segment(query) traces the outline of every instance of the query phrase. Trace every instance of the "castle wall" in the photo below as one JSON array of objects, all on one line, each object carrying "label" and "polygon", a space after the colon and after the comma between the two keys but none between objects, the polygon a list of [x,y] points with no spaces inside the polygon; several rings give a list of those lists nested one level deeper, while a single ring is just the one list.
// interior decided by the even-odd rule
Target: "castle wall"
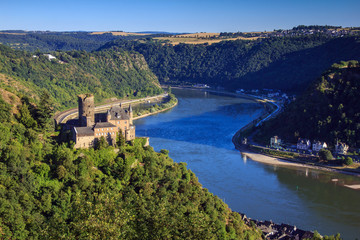
[{"label": "castle wall", "polygon": [[126,141],[130,141],[134,139],[135,139],[135,126],[130,126],[130,128],[125,131],[125,139]]},{"label": "castle wall", "polygon": [[89,148],[94,146],[94,136],[84,136],[80,137],[76,137],[75,141],[75,145],[74,148]]},{"label": "castle wall", "polygon": [[[98,119],[95,123],[95,117],[94,96],[91,94],[82,94],[78,96],[79,123],[77,127],[73,126],[73,140],[75,143],[75,148],[87,148],[94,147],[97,141],[103,136],[111,146],[116,144],[116,137],[121,129],[126,141],[129,141],[135,139],[135,126],[132,125],[132,109],[129,105],[129,109],[124,117],[125,113],[120,110],[120,113],[117,113],[118,109],[110,110],[107,112],[107,116],[102,120],[106,122],[102,122]],[[111,120],[114,111],[119,119]],[[130,119],[126,118],[130,117]]]},{"label": "castle wall", "polygon": [[130,128],[130,121],[128,120],[110,120],[109,122],[113,124],[117,127],[116,132],[118,133],[121,128],[122,133],[125,134],[126,130]]}]

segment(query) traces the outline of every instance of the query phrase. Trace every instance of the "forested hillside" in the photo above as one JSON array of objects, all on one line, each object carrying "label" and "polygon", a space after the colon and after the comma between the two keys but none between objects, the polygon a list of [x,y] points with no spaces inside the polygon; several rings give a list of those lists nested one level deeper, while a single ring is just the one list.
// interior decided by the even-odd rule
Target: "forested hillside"
[{"label": "forested hillside", "polygon": [[119,49],[134,50],[143,54],[151,69],[159,78],[161,82],[178,84],[189,83],[204,83],[214,86],[223,86],[231,90],[239,88],[264,88],[279,89],[287,91],[300,92],[305,88],[334,62],[345,60],[360,60],[360,41],[358,37],[349,37],[335,38],[320,34],[291,37],[276,37],[259,39],[255,41],[238,40],[234,41],[225,41],[209,45],[205,44],[201,45],[180,44],[175,46],[155,41],[123,41],[119,40],[107,44],[101,49]]},{"label": "forested hillside", "polygon": [[60,50],[63,51],[79,50],[92,51],[97,49],[106,43],[113,40],[120,39],[124,39],[128,40],[144,38],[151,36],[151,34],[146,36],[142,35],[132,35],[128,36],[118,35],[114,35],[110,33],[98,34],[93,34],[90,32],[61,32],[39,31],[0,31],[0,43],[12,47],[13,49],[17,49],[30,51],[34,51],[38,50],[43,52],[56,51]]},{"label": "forested hillside", "polygon": [[314,83],[309,87],[307,91],[294,102],[289,105],[278,117],[265,123],[260,129],[258,136],[259,139],[270,139],[271,136],[277,135],[291,142],[296,142],[298,137],[326,141],[329,145],[334,146],[337,140],[347,143],[351,147],[360,147],[360,108],[359,104],[360,94],[360,67],[359,62],[355,61],[336,63],[327,71]]},{"label": "forested hillside", "polygon": [[[168,156],[168,151],[155,152],[151,147],[144,147],[144,143],[140,138],[128,145],[119,140],[119,146],[115,148],[99,144],[96,149],[82,150],[75,150],[69,145],[56,143],[52,134],[46,130],[52,114],[47,97],[42,99],[43,103],[39,108],[28,105],[24,97],[17,106],[18,112],[15,116],[11,112],[11,105],[0,96],[0,239],[7,239],[261,239],[261,232],[244,224],[239,214],[231,211],[225,203],[202,187],[193,173],[187,169],[185,163],[174,163]],[[13,99],[18,98],[9,93]]]},{"label": "forested hillside", "polygon": [[137,53],[120,50],[116,51],[112,50],[99,51],[91,53],[84,51],[56,52],[52,54],[57,58],[51,60],[45,55],[39,52],[33,54],[25,51],[14,50],[6,46],[0,45],[0,87],[10,91],[32,96],[36,98],[42,90],[46,90],[56,103],[55,109],[63,109],[75,106],[77,100],[76,95],[80,93],[85,93],[89,92],[95,94],[95,99],[100,100],[111,97],[138,97],[157,94],[162,92],[157,78],[150,70],[143,56]]}]

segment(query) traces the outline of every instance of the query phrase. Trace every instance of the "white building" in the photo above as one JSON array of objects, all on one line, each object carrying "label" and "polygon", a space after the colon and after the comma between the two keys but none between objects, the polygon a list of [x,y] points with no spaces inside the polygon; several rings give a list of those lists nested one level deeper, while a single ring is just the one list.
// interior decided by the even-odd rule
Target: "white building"
[{"label": "white building", "polygon": [[316,152],[319,152],[321,149],[326,148],[327,148],[327,146],[326,142],[314,141],[312,145],[312,150]]},{"label": "white building", "polygon": [[310,140],[306,139],[303,139],[299,138],[299,140],[297,144],[297,149],[302,150],[309,150],[311,146],[311,144]]},{"label": "white building", "polygon": [[271,138],[270,141],[270,146],[274,148],[279,148],[282,142],[280,138],[277,136],[275,136]]},{"label": "white building", "polygon": [[46,56],[49,60],[56,59],[56,57],[50,54],[44,54],[44,56]]},{"label": "white building", "polygon": [[337,154],[341,154],[346,155],[349,148],[349,146],[344,143],[338,142],[337,143],[335,146],[335,153]]}]

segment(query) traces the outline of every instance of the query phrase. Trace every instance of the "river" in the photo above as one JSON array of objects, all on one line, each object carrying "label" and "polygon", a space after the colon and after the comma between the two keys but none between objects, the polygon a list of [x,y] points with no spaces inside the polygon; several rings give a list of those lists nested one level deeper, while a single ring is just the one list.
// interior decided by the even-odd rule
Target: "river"
[{"label": "river", "polygon": [[248,99],[231,97],[197,90],[188,90],[172,89],[179,100],[178,105],[169,111],[141,119],[135,121],[137,136],[150,136],[150,143],[156,151],[168,148],[170,157],[176,162],[186,162],[189,169],[195,173],[202,185],[221,198],[234,211],[244,213],[251,218],[261,220],[271,220],[276,223],[284,223],[294,225],[303,230],[317,230],[323,235],[330,235],[339,232],[344,239],[351,239],[360,238],[360,191],[347,188],[341,185],[360,183],[360,178],[324,171],[294,167],[276,167],[256,162],[244,156],[234,148],[231,139],[237,130],[262,114],[264,110],[262,105]]}]

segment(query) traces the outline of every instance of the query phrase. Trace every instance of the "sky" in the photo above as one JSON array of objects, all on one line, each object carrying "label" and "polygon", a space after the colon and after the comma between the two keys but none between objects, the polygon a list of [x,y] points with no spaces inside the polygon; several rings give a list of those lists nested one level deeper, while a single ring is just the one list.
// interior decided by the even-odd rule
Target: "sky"
[{"label": "sky", "polygon": [[360,0],[237,0],[110,0],[63,0],[59,1],[49,0],[0,0],[0,30],[29,30],[72,31],[109,31],[113,30],[131,32],[149,31],[184,32],[230,32],[271,31],[275,29],[290,29],[299,25],[331,25],[347,27],[360,27]]}]

